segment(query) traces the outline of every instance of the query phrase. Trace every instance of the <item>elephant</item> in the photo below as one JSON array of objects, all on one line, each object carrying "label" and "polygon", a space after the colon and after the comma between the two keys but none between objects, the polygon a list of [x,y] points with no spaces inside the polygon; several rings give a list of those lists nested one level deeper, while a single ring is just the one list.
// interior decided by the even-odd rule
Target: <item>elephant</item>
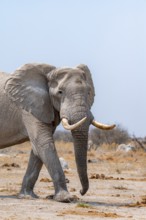
[{"label": "elephant", "polygon": [[89,188],[89,184],[87,172],[87,160],[88,136],[89,126],[92,124],[98,128],[103,129],[113,129],[116,125],[106,125],[95,121],[90,109],[94,101],[95,92],[91,75],[89,68],[85,65],[81,64],[75,67],[64,67],[60,68],[44,63],[27,63],[15,70],[13,73],[9,74],[2,72],[0,74],[0,139],[0,149],[24,142],[28,140],[30,141],[32,147],[28,164],[22,183],[18,198],[38,198],[38,197],[33,190],[43,164],[45,165],[52,179],[54,187],[54,195],[51,196],[55,201],[64,202],[69,202],[73,199],[67,188],[66,183],[65,176],[60,163],[55,146],[53,136],[56,128],[61,122],[64,128],[72,132],[77,170],[82,187],[80,191],[81,195],[85,194]]}]

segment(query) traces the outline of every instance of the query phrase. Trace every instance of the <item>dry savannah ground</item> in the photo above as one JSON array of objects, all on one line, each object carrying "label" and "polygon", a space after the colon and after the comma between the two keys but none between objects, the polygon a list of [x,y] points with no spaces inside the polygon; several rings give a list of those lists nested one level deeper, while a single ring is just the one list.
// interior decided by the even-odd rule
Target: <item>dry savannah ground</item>
[{"label": "dry savannah ground", "polygon": [[77,175],[74,157],[73,147],[71,143],[66,144],[62,142],[56,144],[59,156],[65,158],[69,165],[69,169],[65,171],[66,178],[69,180],[67,184],[71,194],[74,195],[75,201],[71,203],[60,203],[46,198],[48,195],[53,193],[53,185],[49,175],[44,166],[41,172],[35,188],[35,191],[41,198],[32,200],[24,199],[17,199],[17,194],[20,190],[22,179],[26,169],[30,150],[30,143],[28,142],[23,144],[11,147],[0,151],[0,219],[5,220],[52,220],[63,219],[67,220],[72,219],[76,220],[80,219],[119,219],[123,220],[125,219],[146,220],[146,152],[142,151],[130,152],[128,153],[116,152],[114,147],[110,146],[102,146],[97,149],[97,151],[92,150],[88,152],[88,172],[90,184],[89,190],[85,196],[80,196],[79,191],[81,186]]}]

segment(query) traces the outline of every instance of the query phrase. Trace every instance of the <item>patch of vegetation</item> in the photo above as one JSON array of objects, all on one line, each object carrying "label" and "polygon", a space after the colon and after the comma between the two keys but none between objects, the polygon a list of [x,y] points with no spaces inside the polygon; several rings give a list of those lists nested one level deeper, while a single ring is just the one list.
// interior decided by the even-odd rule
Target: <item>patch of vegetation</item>
[{"label": "patch of vegetation", "polygon": [[86,203],[79,203],[78,202],[77,207],[86,208],[92,208],[92,206]]},{"label": "patch of vegetation", "polygon": [[110,130],[106,131],[98,129],[92,129],[90,132],[90,140],[92,140],[93,144],[97,145],[98,146],[104,144],[106,144],[111,145],[112,143],[119,144],[123,143],[127,143],[127,141],[129,141],[131,137],[130,136],[127,130],[118,125],[115,129]]},{"label": "patch of vegetation", "polygon": [[[110,145],[114,143],[114,144],[118,145],[117,144],[125,143],[131,139],[131,138],[127,130],[118,125],[117,125],[115,129],[110,130],[106,131],[99,129],[91,129],[89,133],[89,140],[91,140],[93,144],[97,146],[101,145],[106,144]],[[62,130],[57,130],[54,134],[54,139],[57,141],[63,141],[64,143],[73,142],[73,138],[72,137],[71,132]]]}]

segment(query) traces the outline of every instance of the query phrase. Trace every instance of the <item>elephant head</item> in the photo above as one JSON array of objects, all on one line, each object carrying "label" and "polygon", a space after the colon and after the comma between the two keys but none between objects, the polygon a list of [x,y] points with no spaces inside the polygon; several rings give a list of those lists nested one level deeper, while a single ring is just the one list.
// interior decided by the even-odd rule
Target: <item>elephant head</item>
[{"label": "elephant head", "polygon": [[89,125],[92,124],[97,127],[103,129],[112,129],[115,125],[110,126],[101,124],[95,121],[93,116],[90,110],[94,100],[95,93],[90,71],[86,65],[82,64],[74,68],[66,68],[54,69],[48,76],[50,96],[53,104],[53,107],[60,113],[60,117],[62,121],[63,126],[67,129],[72,130],[72,135],[73,135],[75,155],[77,167],[80,179],[82,186],[81,195],[85,194],[88,189],[87,164],[87,155],[88,135]]},{"label": "elephant head", "polygon": [[62,123],[65,128],[71,130],[73,136],[75,153],[77,168],[79,176],[82,186],[81,194],[84,195],[88,189],[87,163],[88,133],[89,128],[90,124],[102,129],[112,129],[115,125],[110,126],[99,123],[95,121],[93,116],[90,110],[92,105],[94,101],[94,95],[95,95],[93,83],[90,72],[87,66],[82,64],[74,68],[56,68],[52,66],[45,64],[27,64],[22,67],[16,70],[6,82],[5,89],[11,99],[21,108],[29,112],[41,121],[49,125],[56,123],[55,126],[57,126],[56,119],[56,115]]}]

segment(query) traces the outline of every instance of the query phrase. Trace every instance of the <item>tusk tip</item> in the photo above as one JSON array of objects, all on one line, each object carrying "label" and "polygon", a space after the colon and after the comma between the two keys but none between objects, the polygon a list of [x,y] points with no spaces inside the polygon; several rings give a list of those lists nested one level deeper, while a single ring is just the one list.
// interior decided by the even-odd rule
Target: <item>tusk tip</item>
[{"label": "tusk tip", "polygon": [[87,117],[84,117],[82,120],[83,122],[86,121]]},{"label": "tusk tip", "polygon": [[112,124],[114,125],[111,125],[111,129],[115,128],[116,126],[116,124]]}]

